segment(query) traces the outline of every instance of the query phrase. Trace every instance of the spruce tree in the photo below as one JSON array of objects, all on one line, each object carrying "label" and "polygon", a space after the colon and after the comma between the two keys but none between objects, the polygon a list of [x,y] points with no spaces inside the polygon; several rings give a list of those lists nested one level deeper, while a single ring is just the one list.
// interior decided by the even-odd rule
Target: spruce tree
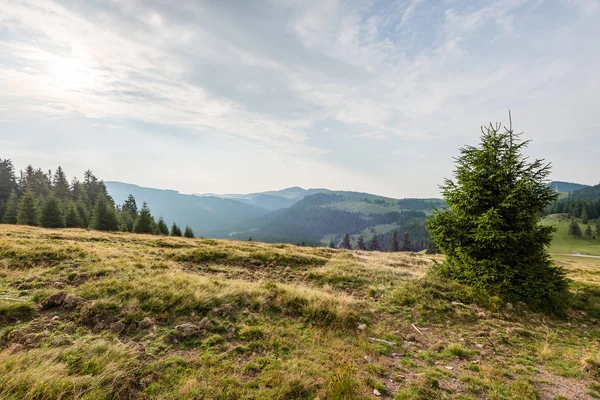
[{"label": "spruce tree", "polygon": [[367,250],[364,239],[365,238],[361,235],[360,234],[357,240],[357,249],[360,250]]},{"label": "spruce tree", "polygon": [[82,222],[80,217],[78,213],[76,205],[72,203],[68,204],[65,216],[65,227],[70,228],[75,228],[82,227]]},{"label": "spruce tree", "polygon": [[589,216],[585,204],[583,204],[582,207],[581,215],[581,219],[583,224],[588,224],[589,220]]},{"label": "spruce tree", "polygon": [[57,198],[62,199],[69,197],[70,191],[69,183],[66,175],[63,170],[61,166],[59,166],[56,171],[53,178],[53,191]]},{"label": "spruce tree", "polygon": [[411,245],[410,236],[408,232],[404,232],[402,242],[401,251],[406,252],[410,251],[411,249]]},{"label": "spruce tree", "polygon": [[189,238],[195,238],[194,233],[192,229],[189,225],[187,225],[184,232],[184,237]]},{"label": "spruce tree", "polygon": [[375,233],[374,232],[372,239],[370,240],[368,250],[371,251],[381,251],[381,248],[377,238],[377,234]]},{"label": "spruce tree", "polygon": [[31,191],[27,191],[19,201],[17,216],[17,223],[22,225],[38,226],[38,208],[36,203],[36,199]]},{"label": "spruce tree", "polygon": [[569,227],[568,234],[576,238],[581,238],[583,234],[581,229],[578,223],[573,219],[570,224]]},{"label": "spruce tree", "polygon": [[96,230],[105,231],[117,231],[119,227],[119,223],[116,211],[107,197],[101,192],[97,197],[94,208],[93,215],[91,219],[91,228]]},{"label": "spruce tree", "polygon": [[253,242],[253,240],[252,236],[249,236],[248,241],[249,242]]},{"label": "spruce tree", "polygon": [[65,223],[61,208],[59,201],[54,194],[49,194],[44,200],[41,207],[40,216],[39,221],[41,226],[47,228],[61,228],[65,227]]},{"label": "spruce tree", "polygon": [[396,229],[393,233],[390,247],[389,251],[392,252],[397,252],[401,249],[400,248],[398,241],[398,237]]},{"label": "spruce tree", "polygon": [[330,239],[329,247],[332,248],[336,248],[335,244],[333,240],[333,238]]},{"label": "spruce tree", "polygon": [[12,161],[8,159],[0,159],[0,203],[6,203],[14,190],[18,189],[15,171]]},{"label": "spruce tree", "polygon": [[344,235],[344,237],[340,246],[341,248],[351,250],[352,248],[350,240],[349,232]]},{"label": "spruce tree", "polygon": [[585,232],[585,237],[588,239],[592,239],[593,235],[592,229],[590,225],[588,224],[586,229]]},{"label": "spruce tree", "polygon": [[17,192],[13,189],[6,203],[4,210],[2,221],[7,224],[17,224],[17,217],[19,201]]},{"label": "spruce tree", "polygon": [[134,223],[133,228],[133,233],[154,234],[154,225],[155,221],[146,202],[144,202],[140,211]]},{"label": "spruce tree", "polygon": [[124,203],[122,207],[122,211],[130,214],[132,218],[132,221],[136,219],[138,215],[138,210],[136,201],[133,195],[129,194],[127,199]]},{"label": "spruce tree", "polygon": [[84,201],[80,199],[76,202],[75,207],[76,207],[78,216],[81,223],[80,227],[83,228],[89,228],[90,226],[91,220],[90,213]]},{"label": "spruce tree", "polygon": [[169,230],[167,225],[164,220],[162,216],[160,216],[157,224],[158,230],[160,235],[168,236],[169,234]]},{"label": "spruce tree", "polygon": [[174,222],[172,225],[171,230],[170,232],[171,236],[180,237],[182,236],[182,232],[178,225]]},{"label": "spruce tree", "polygon": [[133,232],[134,223],[135,221],[131,214],[127,211],[122,208],[119,213],[119,230],[123,232]]},{"label": "spruce tree", "polygon": [[599,237],[600,235],[600,217],[599,217],[596,222],[596,233]]},{"label": "spruce tree", "polygon": [[456,160],[455,181],[447,179],[442,187],[443,195],[448,207],[435,212],[428,222],[428,229],[435,243],[446,256],[445,263],[437,269],[443,275],[483,289],[508,301],[523,301],[535,309],[563,314],[567,309],[569,293],[564,270],[553,263],[546,249],[552,241],[553,227],[540,224],[540,218],[545,208],[558,197],[546,183],[551,167],[542,160],[529,161],[521,152],[529,142],[523,141],[512,131],[512,124],[502,132],[501,125],[490,125],[482,129],[481,143],[478,147],[466,146],[460,150],[460,155]]}]

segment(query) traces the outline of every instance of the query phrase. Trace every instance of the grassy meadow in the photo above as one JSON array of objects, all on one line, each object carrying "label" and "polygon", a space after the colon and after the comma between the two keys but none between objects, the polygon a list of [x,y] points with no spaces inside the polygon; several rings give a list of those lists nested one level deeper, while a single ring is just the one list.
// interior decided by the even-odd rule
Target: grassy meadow
[{"label": "grassy meadow", "polygon": [[0,224],[0,399],[259,399],[577,399],[600,398],[600,259],[565,256],[555,256],[573,281],[574,306],[566,320],[530,313],[522,304],[506,304],[464,286],[426,275],[428,268],[442,257],[408,253],[377,253],[244,242],[105,233],[74,229],[54,230]]},{"label": "grassy meadow", "polygon": [[[589,221],[594,233],[595,239],[588,239],[584,237],[578,239],[571,236],[568,233],[569,224],[571,220],[568,216],[561,214],[553,214],[543,219],[544,223],[555,226],[557,230],[554,235],[554,239],[549,252],[559,254],[571,254],[575,252],[586,255],[600,256],[600,237],[596,234],[595,221]],[[579,226],[585,233],[586,226],[578,219]]]}]

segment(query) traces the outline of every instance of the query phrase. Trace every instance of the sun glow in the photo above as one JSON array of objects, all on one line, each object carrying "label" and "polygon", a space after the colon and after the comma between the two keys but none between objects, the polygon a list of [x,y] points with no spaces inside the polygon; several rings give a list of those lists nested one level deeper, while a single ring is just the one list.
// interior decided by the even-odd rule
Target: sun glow
[{"label": "sun glow", "polygon": [[61,57],[57,56],[50,60],[49,59],[48,77],[50,85],[62,90],[77,90],[92,86],[93,81],[89,66],[82,57]]}]

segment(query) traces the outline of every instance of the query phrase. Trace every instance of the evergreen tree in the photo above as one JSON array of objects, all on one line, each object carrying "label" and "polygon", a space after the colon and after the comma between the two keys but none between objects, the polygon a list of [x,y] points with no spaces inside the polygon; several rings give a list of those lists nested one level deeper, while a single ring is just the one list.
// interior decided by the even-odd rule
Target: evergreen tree
[{"label": "evergreen tree", "polygon": [[336,248],[335,244],[333,240],[333,239],[334,238],[330,239],[329,247],[332,248]]},{"label": "evergreen tree", "polygon": [[589,220],[589,216],[586,208],[585,205],[582,207],[581,214],[581,219],[583,224],[588,224]]},{"label": "evergreen tree", "polygon": [[133,228],[133,232],[135,233],[154,234],[154,219],[146,202],[144,202],[140,211],[134,223]]},{"label": "evergreen tree", "polygon": [[76,205],[73,203],[69,203],[65,214],[65,227],[70,228],[75,228],[82,227],[82,222],[80,217],[78,213]]},{"label": "evergreen tree", "polygon": [[582,236],[582,232],[580,227],[576,220],[572,220],[569,226],[569,230],[568,231],[569,235],[574,237],[577,238],[581,238]]},{"label": "evergreen tree", "polygon": [[433,240],[430,240],[428,243],[426,251],[426,254],[440,254],[440,250],[439,249],[435,244]]},{"label": "evergreen tree", "polygon": [[75,208],[76,206],[78,216],[81,223],[80,227],[85,228],[89,228],[91,222],[90,213],[84,201],[80,199],[75,204]]},{"label": "evergreen tree", "polygon": [[84,200],[85,199],[85,195],[84,188],[80,181],[76,178],[73,178],[70,185],[70,191],[72,200],[76,202],[80,200]]},{"label": "evergreen tree", "polygon": [[194,233],[191,227],[189,225],[185,227],[184,236],[187,238],[195,238]]},{"label": "evergreen tree", "polygon": [[169,230],[167,225],[164,220],[162,216],[160,216],[157,224],[158,230],[160,235],[168,236],[169,234]]},{"label": "evergreen tree", "polygon": [[378,234],[374,233],[372,238],[369,243],[369,246],[368,250],[371,251],[381,251],[381,248],[377,238],[377,235]]},{"label": "evergreen tree", "polygon": [[119,230],[123,232],[133,232],[134,223],[135,221],[131,214],[127,211],[122,208],[121,209],[119,213]]},{"label": "evergreen tree", "polygon": [[41,226],[47,228],[63,228],[65,224],[59,201],[53,194],[49,194],[44,200],[42,204],[39,221]]},{"label": "evergreen tree", "polygon": [[97,197],[91,222],[91,228],[96,230],[105,231],[117,231],[119,227],[119,223],[116,211],[110,201],[104,194],[100,193]]},{"label": "evergreen tree", "polygon": [[135,198],[132,194],[129,194],[127,199],[124,203],[122,207],[122,211],[130,214],[132,218],[132,221],[136,219],[138,215],[138,210]]},{"label": "evergreen tree", "polygon": [[7,159],[0,159],[0,203],[6,203],[13,192],[18,188],[16,179],[15,170],[11,160]]},{"label": "evergreen tree", "polygon": [[588,224],[586,229],[585,232],[585,237],[588,239],[592,239],[593,235],[592,229],[590,225]]},{"label": "evergreen tree", "polygon": [[182,232],[178,225],[174,222],[172,225],[170,235],[171,233],[171,236],[179,237],[183,236],[182,233]]},{"label": "evergreen tree", "polygon": [[352,248],[351,244],[350,239],[349,233],[347,233],[345,234],[340,247],[344,249],[346,249],[351,250]]},{"label": "evergreen tree", "polygon": [[442,189],[448,208],[436,211],[428,223],[428,228],[434,241],[446,255],[446,262],[437,269],[443,275],[483,289],[508,301],[522,301],[531,305],[535,309],[559,313],[564,313],[568,304],[568,286],[564,270],[553,263],[546,249],[550,245],[554,228],[538,223],[545,208],[558,197],[546,183],[551,169],[543,160],[530,161],[522,155],[523,148],[527,146],[512,129],[512,125],[503,132],[500,125],[483,127],[480,147],[468,146],[462,148],[456,162],[455,181],[446,180]]},{"label": "evergreen tree", "polygon": [[398,237],[396,229],[393,233],[390,247],[389,251],[392,252],[397,252],[401,249],[400,248],[398,241]]},{"label": "evergreen tree", "polygon": [[364,240],[364,237],[361,235],[360,234],[357,240],[357,249],[360,250],[367,250]]},{"label": "evergreen tree", "polygon": [[19,201],[17,191],[13,190],[10,195],[6,204],[3,215],[2,222],[9,224],[17,224],[17,217]]},{"label": "evergreen tree", "polygon": [[61,166],[59,166],[56,171],[53,178],[53,191],[58,199],[64,199],[69,197],[70,191],[69,183],[66,175],[63,170]]},{"label": "evergreen tree", "polygon": [[27,191],[19,201],[17,216],[17,223],[21,225],[29,225],[34,226],[38,225],[38,208],[36,203],[36,199],[31,191]]},{"label": "evergreen tree", "polygon": [[599,237],[600,235],[600,218],[598,218],[596,222],[596,233]]},{"label": "evergreen tree", "polygon": [[252,242],[253,240],[252,236],[249,236],[248,241],[248,242]]},{"label": "evergreen tree", "polygon": [[408,252],[406,251],[411,251],[411,245],[410,236],[408,232],[404,232],[402,242],[401,251]]}]

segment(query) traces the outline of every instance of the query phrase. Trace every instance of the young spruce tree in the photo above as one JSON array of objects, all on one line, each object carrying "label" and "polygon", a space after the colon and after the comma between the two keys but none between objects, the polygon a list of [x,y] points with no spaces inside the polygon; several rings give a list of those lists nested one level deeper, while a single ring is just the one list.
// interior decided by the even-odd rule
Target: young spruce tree
[{"label": "young spruce tree", "polygon": [[180,237],[182,236],[182,232],[178,225],[174,222],[172,225],[170,234],[172,235],[170,236]]},{"label": "young spruce tree", "polygon": [[192,229],[189,225],[187,226],[186,227],[184,233],[184,237],[189,238],[195,238],[195,237],[194,233]]},{"label": "young spruce tree", "polygon": [[586,229],[585,232],[585,237],[588,239],[592,239],[593,235],[592,229],[590,225],[588,224]]},{"label": "young spruce tree", "polygon": [[341,248],[350,250],[352,249],[352,245],[351,245],[349,233],[345,233],[344,237],[340,246]]},{"label": "young spruce tree", "polygon": [[32,192],[28,191],[22,196],[19,202],[17,216],[17,223],[21,225],[25,225],[38,226],[38,209],[35,198]]},{"label": "young spruce tree", "polygon": [[410,236],[408,232],[404,232],[402,242],[401,251],[406,252],[411,251],[411,247],[412,245],[410,240]]},{"label": "young spruce tree", "polygon": [[40,213],[40,217],[39,221],[41,226],[47,228],[61,228],[65,227],[65,221],[62,213],[61,206],[59,201],[54,194],[47,195],[42,204]]},{"label": "young spruce tree", "polygon": [[374,232],[372,239],[370,240],[368,250],[371,251],[381,251],[381,247],[378,241],[376,232],[375,234]]},{"label": "young spruce tree", "polygon": [[568,231],[569,235],[574,237],[576,238],[580,238],[583,236],[582,231],[578,223],[573,219],[569,225],[569,229]]},{"label": "young spruce tree", "polygon": [[390,247],[389,251],[392,252],[396,252],[400,251],[400,247],[398,241],[398,235],[396,229],[393,233]]},{"label": "young spruce tree", "polygon": [[360,250],[367,250],[364,239],[365,238],[361,235],[360,235],[357,240],[357,249]]},{"label": "young spruce tree", "polygon": [[133,227],[133,232],[135,233],[150,234],[154,234],[155,223],[154,219],[148,206],[146,202],[144,202],[141,209],[138,214],[137,218],[135,220]]},{"label": "young spruce tree", "polygon": [[117,231],[119,223],[116,211],[115,211],[114,207],[106,196],[101,192],[96,198],[93,215],[91,221],[91,228],[96,230],[105,231]]},{"label": "young spruce tree", "polygon": [[467,146],[462,148],[456,162],[455,181],[446,179],[442,189],[448,208],[437,211],[428,222],[428,228],[437,245],[447,257],[444,265],[439,268],[439,272],[451,278],[481,288],[508,301],[523,301],[534,309],[563,314],[568,306],[568,286],[564,270],[553,263],[546,249],[550,245],[554,227],[539,224],[543,209],[558,197],[547,183],[551,167],[542,160],[529,161],[521,152],[529,142],[520,140],[519,136],[512,131],[512,125],[502,131],[500,123],[483,128],[479,147]]},{"label": "young spruce tree", "polygon": [[77,210],[75,204],[71,203],[69,204],[68,204],[65,216],[65,227],[70,228],[75,228],[82,227],[82,222]]},{"label": "young spruce tree", "polygon": [[5,206],[3,215],[2,222],[6,224],[17,224],[17,217],[19,201],[17,191],[13,190],[10,195]]},{"label": "young spruce tree", "polygon": [[167,225],[164,220],[162,216],[160,216],[157,224],[158,230],[160,235],[168,236],[169,234],[169,230]]}]

